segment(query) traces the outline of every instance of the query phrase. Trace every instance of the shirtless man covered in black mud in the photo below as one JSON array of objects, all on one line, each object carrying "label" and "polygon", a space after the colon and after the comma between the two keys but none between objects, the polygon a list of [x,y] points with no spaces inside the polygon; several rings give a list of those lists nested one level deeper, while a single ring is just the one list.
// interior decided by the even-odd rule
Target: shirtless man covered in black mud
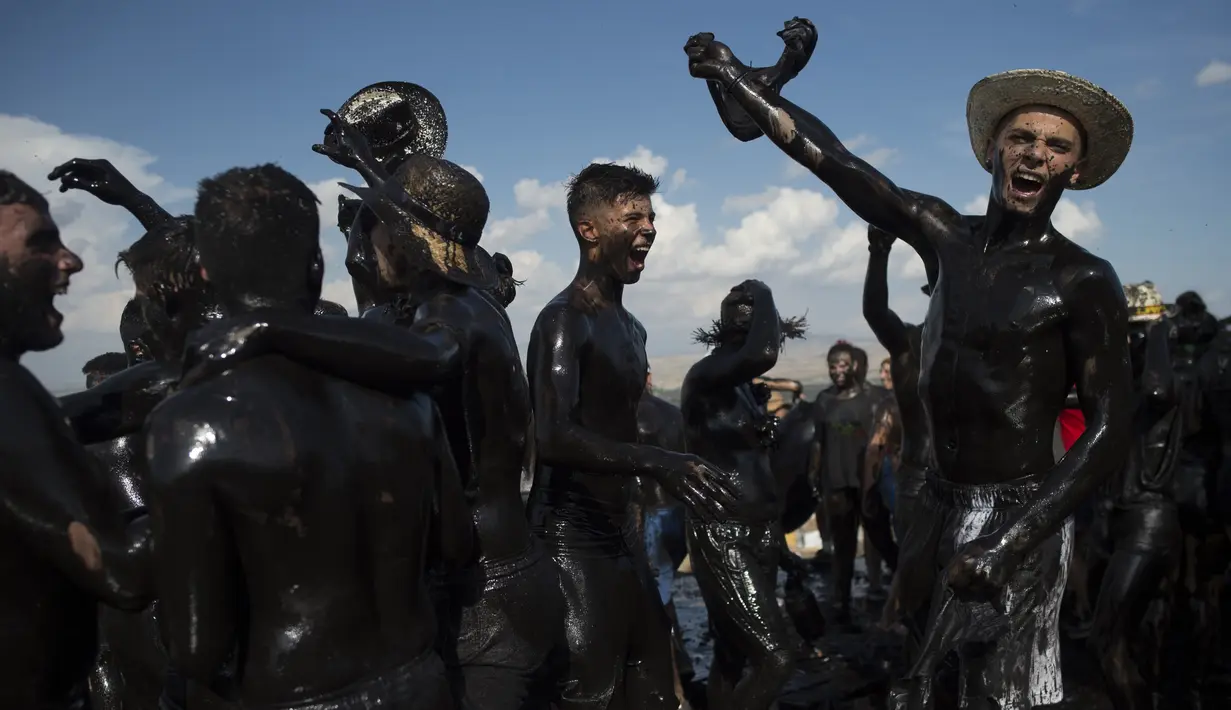
[{"label": "shirtless man covered in black mud", "polygon": [[631,507],[637,476],[653,477],[672,495],[709,520],[721,516],[732,502],[726,475],[697,457],[637,443],[637,407],[644,390],[647,367],[644,327],[621,305],[624,287],[639,281],[656,234],[651,199],[658,181],[638,169],[611,164],[590,164],[571,180],[566,211],[581,252],[575,279],[542,310],[533,329],[528,350],[528,372],[534,409],[539,467],[528,511],[537,534],[553,548],[567,605],[566,621],[570,658],[559,707],[563,710],[678,708],[673,689],[669,622],[649,579],[642,549],[638,549]]},{"label": "shirtless man covered in black mud", "polygon": [[343,165],[357,169],[368,183],[365,203],[350,231],[351,241],[370,240],[376,263],[375,292],[398,295],[392,302],[380,304],[363,314],[365,320],[396,324],[415,333],[437,332],[452,339],[461,353],[460,375],[448,378],[434,390],[471,505],[479,555],[477,565],[442,583],[440,590],[446,613],[442,652],[452,672],[455,696],[463,708],[526,710],[545,708],[553,697],[564,653],[563,607],[556,568],[531,533],[520,494],[520,480],[532,431],[530,395],[517,344],[503,304],[515,296],[511,262],[495,260],[478,244],[489,213],[489,199],[480,181],[462,167],[431,155],[410,155],[389,176],[373,157],[359,131],[332,115],[335,143],[314,148]]},{"label": "shirtless man covered in black mud", "polygon": [[[859,373],[867,364],[866,352],[862,357],[855,347],[844,341],[838,341],[828,350],[827,357],[831,386],[818,393],[812,412],[815,425],[812,461],[814,468],[810,473],[818,502],[818,519],[823,519],[833,545],[832,560],[838,623],[851,624],[851,597],[860,526],[864,528],[869,552],[874,549],[883,555],[892,570],[897,565],[897,552],[886,510],[877,510],[865,504],[865,497],[878,493],[869,492],[865,483],[865,459],[881,394],[875,391]],[[865,553],[869,568],[869,581],[878,579],[871,566],[881,564],[878,555]]]},{"label": "shirtless man covered in black mud", "polygon": [[[907,628],[911,645],[915,647],[921,643],[936,569],[933,561],[915,547],[927,537],[911,532],[920,516],[919,497],[926,480],[926,472],[934,468],[929,427],[919,392],[921,325],[907,324],[890,308],[887,277],[889,256],[895,237],[870,225],[868,233],[870,254],[863,292],[863,315],[876,337],[889,353],[889,365],[902,433],[899,464],[895,470],[896,502],[894,514],[894,526],[899,548],[899,565],[893,580],[893,589],[883,618],[886,623],[900,622]],[[932,277],[923,292],[930,293],[935,273],[934,266],[928,270]]]},{"label": "shirtless man covered in black mud", "polygon": [[786,543],[779,521],[781,506],[769,460],[778,421],[755,396],[752,381],[774,367],[786,336],[769,287],[753,279],[736,286],[722,301],[719,321],[711,331],[699,333],[697,339],[714,349],[691,368],[684,379],[681,396],[689,449],[733,473],[732,481],[743,499],[740,514],[722,522],[709,522],[689,517],[687,530],[693,570],[708,611],[715,652],[706,696],[714,710],[766,710],[772,706],[794,669],[796,643],[776,599],[779,553]]},{"label": "shirtless man covered in black mud", "polygon": [[[1058,610],[1065,583],[1073,509],[1123,463],[1131,435],[1131,381],[1124,296],[1113,267],[1061,236],[1051,224],[1051,213],[1066,188],[1089,189],[1109,179],[1127,155],[1132,135],[1131,116],[1115,98],[1088,82],[1056,71],[1022,70],[987,77],[972,88],[967,112],[973,152],[993,177],[986,218],[966,218],[939,199],[899,188],[866,162],[851,154],[819,119],[775,93],[742,79],[749,69],[709,33],[691,37],[685,48],[692,76],[717,82],[777,146],[827,184],[859,217],[905,241],[941,268],[923,331],[920,392],[931,425],[939,471],[929,483],[945,514],[936,516],[936,560],[945,570],[921,660],[911,674],[911,702],[926,702],[935,665],[948,650],[957,650],[963,665],[964,704],[974,707],[1026,708],[1063,699],[1058,656]],[[1052,431],[1068,390],[1075,382],[1089,428],[1058,464],[1052,455]]]},{"label": "shirtless man covered in black mud", "polygon": [[[441,710],[453,707],[443,665],[434,648],[437,624],[424,574],[432,555],[463,565],[472,554],[471,524],[441,421],[429,397],[392,398],[321,374],[276,355],[238,362],[221,377],[200,377],[158,406],[147,423],[150,500],[155,536],[155,565],[160,612],[172,666],[186,678],[248,708],[335,710],[381,707]],[[233,170],[202,182],[194,219],[201,272],[229,316],[276,318],[280,312],[295,312],[323,324],[348,320],[312,317],[323,275],[316,199],[306,185],[274,165]],[[194,338],[208,353],[230,348],[226,320],[201,329]]]},{"label": "shirtless man covered in black mud", "polygon": [[1112,503],[1109,525],[1114,547],[1101,580],[1088,645],[1101,666],[1108,693],[1116,710],[1152,710],[1157,679],[1148,669],[1157,667],[1163,629],[1143,627],[1149,605],[1162,595],[1181,557],[1182,530],[1172,491],[1172,481],[1182,444],[1183,414],[1172,368],[1171,351],[1177,334],[1173,321],[1163,317],[1163,303],[1150,283],[1125,285],[1130,312],[1131,353],[1135,387],[1134,433],[1128,459],[1122,471],[1108,480],[1108,495]]},{"label": "shirtless man covered in black mud", "polygon": [[[82,437],[98,438],[122,431],[124,435],[90,446],[134,509],[146,508],[148,475],[145,442],[140,430],[148,415],[181,377],[181,364],[187,336],[212,319],[221,318],[220,309],[199,271],[191,221],[183,217],[159,224],[118,255],[118,262],[128,269],[136,289],[135,299],[148,330],[142,337],[156,346],[151,350],[159,357],[131,366],[88,391],[60,398],[63,409]],[[182,692],[175,680],[168,680],[167,656],[158,631],[156,600],[138,615],[100,607],[100,644],[104,648],[90,683],[95,710],[155,708],[166,685],[173,695]]]},{"label": "shirtless man covered in black mud", "polygon": [[63,710],[87,708],[87,678],[97,653],[97,605],[99,601],[129,609],[140,608],[147,598],[148,520],[129,511],[94,458],[79,443],[55,399],[18,360],[26,352],[47,350],[60,344],[62,315],[53,306],[54,295],[65,293],[71,276],[82,269],[81,260],[63,244],[44,197],[13,174],[0,170],[0,421],[0,531],[0,579],[19,582],[0,586],[0,707]]}]

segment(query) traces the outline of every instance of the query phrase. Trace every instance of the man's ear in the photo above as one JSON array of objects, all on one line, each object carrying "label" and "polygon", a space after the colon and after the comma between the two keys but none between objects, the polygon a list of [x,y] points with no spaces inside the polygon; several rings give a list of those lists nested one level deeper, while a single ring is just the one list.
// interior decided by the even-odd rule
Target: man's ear
[{"label": "man's ear", "polygon": [[989,138],[986,142],[984,153],[984,163],[985,167],[989,167],[993,164],[995,143],[993,139]]},{"label": "man's ear", "polygon": [[1068,183],[1070,187],[1075,186],[1080,179],[1084,165],[1084,160],[1078,162],[1071,172]]},{"label": "man's ear", "polygon": [[200,274],[204,281],[209,282],[210,280],[209,276],[205,267],[203,266],[199,266]]},{"label": "man's ear", "polygon": [[575,227],[576,233],[580,239],[592,244],[597,242],[599,237],[595,224],[591,220],[582,218],[577,221]]}]

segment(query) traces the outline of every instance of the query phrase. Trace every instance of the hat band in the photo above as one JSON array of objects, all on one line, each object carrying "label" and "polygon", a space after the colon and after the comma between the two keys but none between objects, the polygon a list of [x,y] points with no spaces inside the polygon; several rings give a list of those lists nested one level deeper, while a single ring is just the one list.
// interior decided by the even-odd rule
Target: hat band
[{"label": "hat band", "polygon": [[467,248],[474,248],[480,243],[481,233],[474,233],[462,228],[452,221],[438,215],[429,208],[411,196],[404,187],[398,184],[396,189],[391,191],[396,203],[417,220],[422,222],[424,226],[446,239]]},{"label": "hat band", "polygon": [[1164,305],[1157,305],[1143,306],[1132,308],[1132,316],[1143,316],[1163,314],[1166,309]]}]

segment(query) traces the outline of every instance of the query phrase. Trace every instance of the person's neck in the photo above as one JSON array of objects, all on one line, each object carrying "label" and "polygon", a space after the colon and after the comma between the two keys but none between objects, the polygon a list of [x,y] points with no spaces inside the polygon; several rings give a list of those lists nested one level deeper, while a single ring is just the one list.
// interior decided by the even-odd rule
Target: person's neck
[{"label": "person's neck", "polygon": [[24,354],[25,349],[17,343],[9,336],[0,336],[0,360],[2,360],[14,363],[18,363],[22,354]]},{"label": "person's neck", "polygon": [[279,298],[255,294],[240,294],[230,298],[222,299],[221,304],[223,312],[229,317],[261,311],[306,311],[311,312],[316,304],[307,305],[297,299]]},{"label": "person's neck", "polygon": [[610,268],[602,262],[593,262],[583,254],[573,281],[573,285],[579,288],[589,296],[591,301],[599,305],[622,305],[622,297],[624,286],[612,273]]},{"label": "person's neck", "polygon": [[1051,228],[1051,218],[1055,205],[1040,204],[1032,214],[1023,214],[1009,211],[993,195],[989,200],[985,219],[982,228],[985,251],[1009,245],[1037,242],[1045,237]]}]

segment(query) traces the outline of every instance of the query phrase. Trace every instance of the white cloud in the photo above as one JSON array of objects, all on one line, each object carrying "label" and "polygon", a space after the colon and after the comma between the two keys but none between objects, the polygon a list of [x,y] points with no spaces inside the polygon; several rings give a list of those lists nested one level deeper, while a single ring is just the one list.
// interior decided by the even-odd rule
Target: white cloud
[{"label": "white cloud", "polygon": [[594,158],[591,163],[615,163],[635,167],[657,177],[661,177],[666,173],[669,163],[665,157],[654,154],[651,150],[641,145],[637,145],[631,153],[619,159],[614,160],[603,157]]},{"label": "white cloud", "polygon": [[688,184],[687,172],[684,168],[679,168],[673,172],[668,184],[668,190],[677,190]]},{"label": "white cloud", "polygon": [[1195,75],[1195,82],[1198,87],[1206,87],[1231,81],[1231,64],[1220,60],[1212,60]]},{"label": "white cloud", "polygon": [[481,183],[484,182],[484,176],[480,173],[476,167],[467,165],[459,165],[464,169],[469,172],[477,178]]},{"label": "white cloud", "polygon": [[[4,156],[5,167],[44,193],[67,245],[81,256],[85,269],[73,278],[69,295],[58,299],[57,307],[64,313],[65,342],[51,351],[29,354],[23,361],[55,393],[80,387],[80,365],[101,352],[122,350],[118,332],[120,314],[132,293],[131,281],[121,267],[118,279],[113,268],[117,254],[142,235],[140,224],[123,209],[106,204],[85,192],[74,189],[62,194],[46,176],[54,167],[75,157],[107,159],[140,190],[144,191],[175,215],[192,211],[195,189],[174,186],[155,171],[157,158],[138,147],[95,136],[67,133],[55,126],[33,118],[0,114],[0,155]],[[343,192],[333,179],[310,185],[321,201],[322,246],[325,250],[330,293],[343,293],[337,283],[344,278],[347,291],[350,286],[343,267],[344,243],[337,229],[337,196]],[[336,299],[354,312],[354,295]]]}]

